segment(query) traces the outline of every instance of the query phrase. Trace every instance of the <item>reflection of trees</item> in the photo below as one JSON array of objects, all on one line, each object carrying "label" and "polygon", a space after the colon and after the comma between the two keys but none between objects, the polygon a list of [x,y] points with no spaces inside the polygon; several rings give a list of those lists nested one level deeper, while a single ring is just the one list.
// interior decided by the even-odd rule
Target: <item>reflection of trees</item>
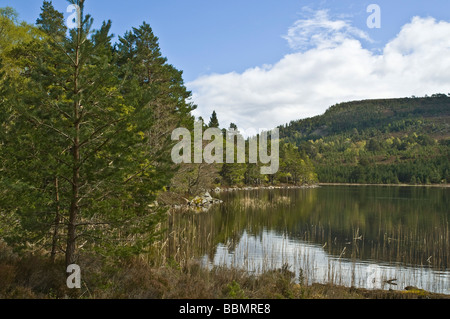
[{"label": "reflection of trees", "polygon": [[448,223],[449,215],[446,211],[448,206],[448,189],[405,187],[359,187],[351,187],[323,188],[309,222],[312,226],[304,227],[310,238],[305,238],[321,244],[326,244],[326,251],[338,257],[346,246],[346,257],[369,259],[416,264],[430,265],[439,268],[447,268],[449,263],[450,235],[448,231]]},{"label": "reflection of trees", "polygon": [[413,187],[348,187],[338,186],[315,189],[265,190],[225,193],[221,194],[224,204],[214,207],[209,213],[195,214],[174,214],[170,217],[168,243],[166,249],[168,256],[180,260],[206,255],[213,259],[218,244],[225,244],[233,252],[245,229],[250,236],[260,237],[264,230],[271,230],[281,234],[286,234],[291,238],[304,240],[322,245],[329,254],[339,257],[345,247],[345,258],[367,259],[429,265],[440,268],[447,267],[449,263],[450,235],[448,229],[449,214],[445,211],[449,205],[448,189]]},{"label": "reflection of trees", "polygon": [[[167,224],[167,237],[165,249],[167,256],[182,261],[189,259],[189,256],[201,256],[207,254],[209,258],[213,258],[218,244],[222,243],[228,246],[229,250],[233,251],[242,236],[245,229],[249,235],[259,236],[264,229],[273,229],[280,233],[288,232],[288,226],[298,223],[300,217],[308,213],[313,208],[316,197],[314,188],[293,193],[287,190],[266,190],[226,193],[220,194],[225,204],[211,208],[209,212],[200,214],[186,213],[174,213],[170,215]],[[300,201],[303,205],[294,206]]]}]

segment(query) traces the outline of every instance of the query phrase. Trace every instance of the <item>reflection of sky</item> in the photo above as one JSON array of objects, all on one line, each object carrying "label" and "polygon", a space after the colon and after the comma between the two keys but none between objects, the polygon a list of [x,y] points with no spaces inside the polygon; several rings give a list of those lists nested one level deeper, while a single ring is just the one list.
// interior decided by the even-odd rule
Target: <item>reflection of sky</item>
[{"label": "reflection of sky", "polygon": [[[281,268],[284,264],[288,264],[290,270],[294,272],[297,281],[301,269],[309,284],[314,282],[323,283],[334,283],[339,285],[352,286],[364,288],[377,288],[402,290],[407,286],[413,286],[433,292],[450,294],[450,271],[442,272],[436,271],[429,268],[415,267],[407,267],[394,264],[361,262],[343,258],[339,259],[326,253],[320,245],[313,245],[297,239],[293,240],[285,236],[278,235],[272,231],[264,231],[258,236],[251,236],[245,230],[239,242],[232,250],[225,242],[218,245],[213,261],[210,265],[221,265],[237,267],[255,273],[260,273],[267,270]],[[396,278],[395,285],[391,285],[383,282]],[[208,257],[204,256],[203,261],[207,263]]]}]

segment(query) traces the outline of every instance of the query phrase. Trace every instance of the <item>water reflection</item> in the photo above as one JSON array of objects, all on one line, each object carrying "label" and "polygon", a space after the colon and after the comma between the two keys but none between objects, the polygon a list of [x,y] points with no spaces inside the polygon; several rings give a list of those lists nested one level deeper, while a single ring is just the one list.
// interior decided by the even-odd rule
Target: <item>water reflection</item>
[{"label": "water reflection", "polygon": [[409,267],[396,263],[392,264],[380,263],[375,260],[357,261],[348,258],[338,257],[328,254],[323,247],[300,240],[294,239],[265,230],[260,236],[249,235],[245,230],[238,244],[231,250],[228,243],[218,245],[212,261],[211,262],[206,254],[202,259],[203,265],[210,267],[218,265],[243,269],[251,273],[259,274],[268,270],[281,268],[287,264],[290,271],[294,272],[297,282],[304,279],[308,284],[317,283],[327,283],[371,289],[387,289],[402,290],[408,286],[415,286],[428,291],[450,294],[450,272],[435,271],[429,266],[417,267]]},{"label": "water reflection", "polygon": [[[203,214],[172,214],[168,222],[168,238],[165,247],[167,256],[181,262],[192,257],[201,258],[206,265],[219,265],[240,266],[255,272],[281,267],[286,261],[299,276],[300,268],[309,282],[331,282],[347,285],[403,289],[407,284],[431,291],[448,293],[448,282],[450,250],[450,236],[448,224],[450,216],[450,188],[362,186],[327,186],[314,189],[260,190],[224,193],[220,195],[224,203]],[[383,282],[395,278],[396,287]]]}]

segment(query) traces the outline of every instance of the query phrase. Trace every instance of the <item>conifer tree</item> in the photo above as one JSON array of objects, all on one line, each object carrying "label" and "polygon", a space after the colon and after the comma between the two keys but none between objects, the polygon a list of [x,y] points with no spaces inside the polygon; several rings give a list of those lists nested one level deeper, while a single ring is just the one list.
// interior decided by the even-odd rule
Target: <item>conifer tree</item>
[{"label": "conifer tree", "polygon": [[[227,152],[231,152],[228,149],[228,143],[232,144],[234,155],[231,162],[227,160],[227,156],[228,155],[224,154],[224,162],[221,169],[220,173],[225,184],[232,185],[240,185],[245,183],[245,174],[248,166],[245,162],[243,163],[239,163],[238,158],[238,139],[244,142],[244,140],[238,129],[236,124],[230,122],[229,130],[225,130],[225,140],[227,144]],[[211,122],[216,122],[218,126],[218,123],[217,117],[215,112],[213,112],[213,116],[211,118]],[[245,151],[245,141],[244,146],[240,151]],[[244,161],[246,156],[249,157],[244,152]]]},{"label": "conifer tree", "polygon": [[219,122],[217,116],[216,111],[214,110],[210,118],[210,120],[208,124],[208,127],[211,128],[219,128]]},{"label": "conifer tree", "polygon": [[[32,44],[22,46],[22,57],[19,62],[22,68],[21,82],[9,80],[9,90],[2,106],[10,111],[8,130],[2,134],[2,186],[2,205],[17,216],[19,232],[7,239],[16,244],[27,242],[34,249],[40,248],[54,256],[63,252],[67,265],[77,263],[81,246],[106,254],[125,255],[143,252],[157,237],[157,226],[161,220],[163,210],[154,210],[149,207],[163,187],[168,184],[173,172],[168,170],[169,122],[177,124],[189,117],[192,106],[184,101],[189,94],[182,84],[181,73],[165,63],[165,59],[160,56],[157,45],[149,36],[149,26],[143,26],[142,33],[136,32],[131,59],[123,63],[124,55],[113,48],[110,35],[111,21],[104,22],[99,30],[92,30],[93,19],[84,13],[84,0],[70,1],[81,8],[81,28],[67,30],[62,14],[56,11],[51,3],[45,0],[38,20],[40,35]],[[154,62],[149,61],[153,53],[155,58]],[[163,110],[165,115],[157,113]]]}]

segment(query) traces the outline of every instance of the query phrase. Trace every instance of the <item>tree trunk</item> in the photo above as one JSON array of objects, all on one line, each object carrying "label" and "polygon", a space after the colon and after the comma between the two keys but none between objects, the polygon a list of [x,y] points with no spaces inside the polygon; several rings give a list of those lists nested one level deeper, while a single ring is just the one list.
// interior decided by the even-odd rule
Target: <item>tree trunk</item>
[{"label": "tree trunk", "polygon": [[66,259],[66,265],[75,264],[76,242],[77,235],[76,232],[76,225],[79,213],[79,207],[78,203],[79,199],[79,187],[80,171],[79,164],[80,160],[79,139],[79,123],[76,123],[76,133],[75,142],[73,148],[73,168],[72,191],[72,196],[70,209],[69,213],[68,234],[67,238]]},{"label": "tree trunk", "polygon": [[60,222],[61,218],[60,219],[60,214],[59,193],[59,184],[58,177],[56,177],[55,180],[55,199],[56,203],[54,225],[54,229],[52,237],[52,243],[51,258],[52,262],[54,262],[56,257],[57,249],[58,238]]},{"label": "tree trunk", "polygon": [[66,252],[66,266],[76,263],[76,242],[77,236],[76,231],[79,212],[79,196],[80,174],[80,125],[81,121],[80,110],[81,108],[78,83],[79,78],[80,66],[79,64],[80,58],[81,29],[79,27],[78,32],[77,43],[75,53],[74,78],[74,91],[73,91],[75,98],[73,109],[74,117],[74,137],[72,149],[73,153],[73,158],[72,169],[73,173],[72,180],[72,185],[71,204],[69,214],[67,241]]}]

